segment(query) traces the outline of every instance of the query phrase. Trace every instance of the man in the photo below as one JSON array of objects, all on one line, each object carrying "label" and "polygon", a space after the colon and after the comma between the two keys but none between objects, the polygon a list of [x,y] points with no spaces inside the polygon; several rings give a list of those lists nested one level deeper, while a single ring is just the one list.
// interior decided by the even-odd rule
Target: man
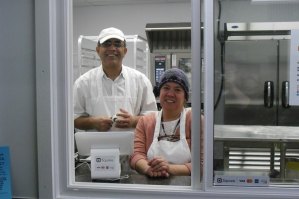
[{"label": "man", "polygon": [[134,128],[136,125],[140,116],[145,114],[150,111],[156,111],[157,107],[151,83],[147,77],[139,71],[123,65],[122,61],[127,52],[126,43],[124,34],[121,30],[111,27],[102,30],[99,35],[98,43],[96,50],[102,62],[100,66],[90,70],[77,79],[74,85],[74,120],[75,128],[83,130],[104,131],[115,130],[121,128]]}]

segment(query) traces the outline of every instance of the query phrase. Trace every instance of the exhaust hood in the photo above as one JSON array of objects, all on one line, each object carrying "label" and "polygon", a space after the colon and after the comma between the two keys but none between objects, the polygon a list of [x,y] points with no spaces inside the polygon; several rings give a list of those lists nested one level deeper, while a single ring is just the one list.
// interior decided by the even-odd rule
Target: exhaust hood
[{"label": "exhaust hood", "polygon": [[147,39],[151,53],[157,50],[191,50],[191,23],[189,22],[183,22],[181,23],[148,23],[145,28]]}]

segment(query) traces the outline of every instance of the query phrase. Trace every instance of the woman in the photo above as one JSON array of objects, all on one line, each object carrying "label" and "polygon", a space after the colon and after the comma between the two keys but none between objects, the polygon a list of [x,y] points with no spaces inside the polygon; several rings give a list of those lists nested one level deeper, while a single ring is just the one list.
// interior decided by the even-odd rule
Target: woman
[{"label": "woman", "polygon": [[191,146],[191,109],[185,108],[185,105],[188,100],[189,94],[189,85],[188,80],[184,72],[179,69],[174,68],[167,70],[162,76],[158,88],[160,103],[162,110],[158,112],[154,112],[142,117],[139,121],[135,129],[134,152],[130,160],[130,167],[141,173],[153,177],[168,177],[171,175],[191,175],[191,154],[190,150]]}]

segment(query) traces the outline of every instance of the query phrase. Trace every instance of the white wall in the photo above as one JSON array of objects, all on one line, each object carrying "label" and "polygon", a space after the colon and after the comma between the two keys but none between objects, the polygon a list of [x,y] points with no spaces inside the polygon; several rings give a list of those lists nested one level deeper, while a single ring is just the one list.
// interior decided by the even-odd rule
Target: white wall
[{"label": "white wall", "polygon": [[36,114],[35,75],[35,41],[34,10],[34,0],[1,0],[0,13],[0,67],[1,65],[0,79],[0,146],[7,145],[10,149],[12,185],[13,197],[37,198],[37,173]]},{"label": "white wall", "polygon": [[123,5],[101,6],[94,6],[74,7],[73,14],[73,33],[75,42],[76,42],[80,34],[87,35],[98,35],[101,29],[112,26],[116,27],[122,30],[127,35],[133,35],[137,34],[145,38],[146,38],[145,31],[145,25],[148,23],[189,22],[191,22],[191,5],[189,0],[185,3],[172,3],[150,4],[138,4]]},{"label": "white wall", "polygon": [[104,28],[110,27],[112,26],[121,29],[125,35],[138,35],[146,39],[145,27],[147,23],[158,23],[181,22],[191,22],[191,1],[186,0],[186,3],[161,3],[157,4],[146,3],[123,5],[89,6],[84,6],[74,7],[73,12],[73,36],[74,44],[73,42],[74,56],[74,76],[78,76],[78,61],[77,59],[78,39],[80,35],[95,36]]}]

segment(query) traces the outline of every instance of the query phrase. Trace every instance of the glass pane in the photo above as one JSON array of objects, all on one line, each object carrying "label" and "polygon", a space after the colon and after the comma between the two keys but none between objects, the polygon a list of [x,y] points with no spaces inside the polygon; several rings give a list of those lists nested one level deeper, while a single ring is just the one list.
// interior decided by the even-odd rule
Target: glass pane
[{"label": "glass pane", "polygon": [[[217,26],[217,37],[215,41],[215,77],[214,146],[214,184],[218,186],[224,185],[249,186],[268,186],[280,184],[290,184],[299,185],[299,109],[298,104],[290,105],[290,93],[297,92],[298,88],[291,90],[291,85],[298,85],[297,81],[291,81],[290,77],[292,68],[298,69],[298,37],[293,36],[299,28],[299,2],[275,1],[221,0],[216,4],[214,16],[219,19]],[[291,49],[294,42],[297,48]]]},{"label": "glass pane", "polygon": [[[101,29],[113,26],[121,29],[125,33],[127,51],[123,60],[122,64],[138,70],[149,78],[153,87],[165,70],[172,68],[180,68],[185,72],[191,86],[191,11],[190,0],[186,0],[179,3],[166,1],[142,3],[135,1],[131,3],[122,3],[118,4],[114,2],[109,5],[104,2],[102,6],[100,1],[96,2],[97,6],[93,6],[89,3],[85,1],[74,1],[74,40],[73,44],[74,48],[74,82],[82,75],[95,68],[99,68],[101,61],[96,50],[98,43],[98,35]],[[123,145],[127,138],[117,136],[116,132],[109,132],[109,139],[105,143],[101,143],[108,135],[99,138],[98,134],[105,134],[102,132],[81,132],[86,129],[76,129],[73,138],[74,142],[72,156],[75,150],[74,161],[70,168],[73,181],[73,184],[80,184],[103,187],[102,183],[125,184],[162,185],[169,189],[174,189],[167,185],[179,186],[183,186],[183,189],[190,189],[191,183],[189,164],[192,160],[185,160],[189,161],[184,171],[184,175],[171,175],[167,177],[151,178],[131,168],[129,164],[130,158],[128,154],[124,155],[120,154],[120,163],[115,158],[119,154],[110,151],[108,155],[103,158],[95,160],[106,164],[94,164],[90,160],[90,147],[100,148],[106,147],[108,143],[119,139],[115,145],[120,146],[120,153]],[[124,98],[124,89],[119,89],[120,95],[110,100],[116,103],[110,106],[102,109],[113,112],[111,107],[123,107],[125,103],[114,105],[121,100],[118,98]],[[96,175],[101,171],[108,173],[111,171],[120,170],[120,178],[118,173],[111,173],[112,178],[102,176],[93,176],[92,169],[97,170]],[[146,32],[145,28],[148,24],[153,25],[157,25],[159,28],[167,30],[171,27],[169,31],[152,31]],[[129,105],[143,102],[136,102],[136,96],[146,96],[144,94],[129,95],[131,101],[127,102]],[[99,88],[99,82],[92,82],[95,92],[103,92]],[[89,140],[87,145],[87,153],[82,146],[82,137]],[[172,129],[172,123],[166,122],[165,129],[174,132],[176,128]],[[187,131],[186,138],[188,140],[187,149],[190,145],[191,135]],[[125,90],[130,91],[134,89],[142,88],[141,86],[132,84],[132,88]],[[182,14],[176,15],[176,19],[169,15],[164,14],[174,12]],[[142,15],[138,16],[131,10],[142,10]],[[117,92],[115,80],[112,84],[113,90],[107,96],[113,92]],[[112,46],[116,48],[120,48],[124,46],[115,46],[115,41],[113,41],[114,45],[106,45],[107,48]],[[141,104],[140,107],[134,107],[133,111],[137,112],[142,109]],[[78,101],[83,98],[79,93],[76,99]],[[111,52],[107,52],[105,56],[113,57]],[[145,139],[144,151],[148,144]],[[185,166],[185,163],[177,163],[181,166]],[[117,58],[119,52],[114,52]],[[113,17],[111,13],[118,13]],[[186,105],[190,107],[190,100]],[[103,116],[99,114],[93,114],[97,116]],[[135,129],[129,129],[132,133]],[[126,132],[118,132],[123,135]],[[134,145],[132,141],[130,148]],[[175,153],[176,160],[179,159]],[[83,91],[92,90],[89,88]],[[184,124],[182,121],[177,124]],[[150,140],[152,137],[145,137]],[[93,169],[92,165],[97,165]],[[113,113],[107,116],[113,116]],[[117,154],[113,157],[111,154]],[[113,165],[111,162],[117,162]],[[104,55],[100,58],[105,58]],[[153,21],[156,23],[149,23]]]}]

